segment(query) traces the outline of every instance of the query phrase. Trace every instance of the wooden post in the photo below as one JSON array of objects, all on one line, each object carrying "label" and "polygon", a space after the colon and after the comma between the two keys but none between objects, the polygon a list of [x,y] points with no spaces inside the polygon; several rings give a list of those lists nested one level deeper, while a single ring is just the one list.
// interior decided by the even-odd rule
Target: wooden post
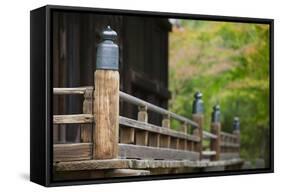
[{"label": "wooden post", "polygon": [[[147,146],[148,144],[148,133],[147,131],[137,130],[136,129],[135,136],[135,141],[136,145],[142,145]],[[147,123],[148,121],[147,106],[139,106],[138,119],[138,121],[141,121]]]},{"label": "wooden post", "polygon": [[[181,149],[186,150],[188,150],[188,140],[184,139],[186,140],[181,141],[180,145]],[[188,134],[188,127],[187,123],[184,122],[184,124],[183,122],[181,128],[182,132],[184,132],[186,134]]]},{"label": "wooden post", "polygon": [[221,129],[220,116],[220,109],[219,105],[215,105],[213,108],[211,124],[211,133],[212,133],[218,137],[215,139],[211,138],[211,149],[212,151],[216,151],[216,155],[212,156],[211,159],[213,161],[218,161],[220,159],[221,145],[220,147],[221,140],[220,133]]},{"label": "wooden post", "polygon": [[195,151],[197,151],[199,153],[200,157],[201,160],[202,156],[202,151],[203,133],[203,127],[204,119],[203,110],[204,112],[203,106],[202,93],[198,92],[196,92],[194,96],[195,99],[193,103],[192,119],[198,124],[198,127],[195,128],[193,134],[198,136],[200,139],[200,140],[195,146]]},{"label": "wooden post", "polygon": [[[94,88],[91,87],[87,88],[84,95],[83,108],[83,114],[93,114],[93,89]],[[82,124],[81,127],[81,142],[91,142],[92,140],[92,138],[93,124]]]},{"label": "wooden post", "polygon": [[119,123],[119,88],[118,55],[119,53],[118,46],[112,42],[117,36],[116,32],[112,30],[108,27],[102,34],[102,42],[98,46],[97,51],[97,55],[96,70],[94,75],[95,79],[94,102],[94,106],[95,128],[93,136],[94,147],[93,148],[93,159],[112,159],[118,157],[118,145]]},{"label": "wooden post", "polygon": [[[170,148],[171,137],[166,135],[160,135],[160,147],[166,148]],[[170,128],[170,116],[168,115],[164,115],[162,119],[162,127],[166,128]]]},{"label": "wooden post", "polygon": [[239,153],[240,153],[240,122],[239,117],[234,117],[233,124],[233,134],[236,135],[236,141],[235,143],[239,144],[239,146],[236,151]]}]

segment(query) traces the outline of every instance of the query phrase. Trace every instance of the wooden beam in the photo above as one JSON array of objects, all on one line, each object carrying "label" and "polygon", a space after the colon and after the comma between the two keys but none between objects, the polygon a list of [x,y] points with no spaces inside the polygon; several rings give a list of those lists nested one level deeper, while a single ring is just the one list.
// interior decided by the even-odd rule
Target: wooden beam
[{"label": "wooden beam", "polygon": [[126,159],[122,159],[100,160],[87,160],[83,161],[63,162],[59,162],[53,164],[56,171],[68,171],[91,170],[95,170],[118,169],[146,169],[169,168],[179,168],[184,167],[201,168],[208,167],[225,166],[238,164],[243,163],[242,159],[237,158],[229,160],[211,161],[201,161],[179,160],[144,160]]},{"label": "wooden beam", "polygon": [[237,138],[237,135],[235,134],[233,134],[221,131],[220,134],[221,135],[227,137],[233,138]]},{"label": "wooden beam", "polygon": [[56,124],[78,124],[89,123],[93,123],[94,121],[94,116],[91,114],[75,114],[73,115],[54,115],[53,118],[53,123]]},{"label": "wooden beam", "polygon": [[53,160],[54,162],[61,161],[70,161],[83,160],[87,160],[91,159],[92,155],[92,143],[74,143],[70,144],[54,144],[53,147]]},{"label": "wooden beam", "polygon": [[224,142],[222,142],[221,141],[220,146],[227,147],[231,147],[236,148],[240,147],[240,144],[236,143]]},{"label": "wooden beam", "polygon": [[138,129],[147,131],[149,132],[158,133],[162,135],[172,136],[173,137],[190,140],[198,142],[200,140],[198,136],[187,134],[167,128],[161,127],[147,123],[142,122],[128,118],[120,116],[119,117],[119,124],[126,126],[131,127]]},{"label": "wooden beam", "polygon": [[232,153],[228,152],[230,153],[221,153],[220,156],[220,160],[228,160],[238,158],[240,157],[240,154],[238,153]]},{"label": "wooden beam", "polygon": [[216,155],[216,151],[202,151],[202,155],[205,156],[212,156]]},{"label": "wooden beam", "polygon": [[199,153],[195,152],[179,150],[174,149],[160,148],[153,147],[147,146],[141,146],[125,144],[119,144],[119,154],[120,158],[145,159],[167,159],[180,160],[185,159],[194,160],[198,160],[199,158]]}]

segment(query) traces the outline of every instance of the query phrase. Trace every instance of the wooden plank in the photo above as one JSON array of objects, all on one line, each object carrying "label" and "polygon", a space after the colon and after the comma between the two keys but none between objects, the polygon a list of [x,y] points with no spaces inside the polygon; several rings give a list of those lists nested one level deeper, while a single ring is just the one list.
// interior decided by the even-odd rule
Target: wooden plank
[{"label": "wooden plank", "polygon": [[94,75],[95,79],[94,104],[95,123],[95,127],[93,137],[94,146],[93,153],[95,159],[112,159],[118,157],[118,145],[119,137],[118,139],[119,129],[119,72],[112,70],[96,70]]},{"label": "wooden plank", "polygon": [[120,143],[129,144],[133,144],[135,139],[135,132],[133,128],[125,127],[119,127],[119,133]]},{"label": "wooden plank", "polygon": [[170,148],[174,149],[178,149],[179,145],[179,139],[177,138],[171,137],[170,140],[171,138],[170,144]]},{"label": "wooden plank", "polygon": [[228,160],[238,158],[240,157],[240,154],[238,153],[233,152],[235,153],[233,153],[229,152],[227,153],[221,153],[220,155],[220,159],[223,160]]},{"label": "wooden plank", "polygon": [[237,138],[237,135],[225,132],[221,131],[220,134],[222,136],[233,138]]},{"label": "wooden plank", "polygon": [[170,136],[162,135],[160,135],[160,143],[159,147],[164,148],[170,148]]},{"label": "wooden plank", "polygon": [[222,142],[221,141],[220,146],[227,147],[231,147],[236,148],[240,147],[240,144],[227,142]]},{"label": "wooden plank", "polygon": [[150,175],[150,171],[148,170],[143,170],[127,169],[111,169],[107,171],[106,170],[105,177],[120,177],[137,176],[141,176]]},{"label": "wooden plank", "polygon": [[53,147],[53,160],[54,162],[61,161],[69,161],[84,160],[88,160],[92,158],[92,143],[73,143],[71,144],[54,144]]},{"label": "wooden plank", "polygon": [[83,95],[85,92],[89,87],[75,87],[71,88],[53,88],[53,93],[57,95],[65,95],[74,94],[78,94]]},{"label": "wooden plank", "polygon": [[63,162],[59,162],[53,164],[56,171],[69,171],[90,170],[94,170],[117,169],[145,169],[168,168],[175,168],[186,167],[201,168],[208,167],[225,166],[238,164],[243,163],[242,159],[237,158],[229,160],[211,161],[201,161],[179,160],[145,160],[125,159],[121,159],[99,160],[87,160],[83,161]]},{"label": "wooden plank", "polygon": [[119,124],[130,127],[134,127],[134,128],[160,134],[170,136],[179,138],[184,139],[195,141],[200,141],[199,137],[194,135],[187,134],[170,129],[162,127],[161,127],[147,123],[142,122],[128,118],[120,116],[119,117]]},{"label": "wooden plank", "polygon": [[119,144],[119,156],[124,159],[124,158],[141,159],[169,159],[178,160],[185,159],[194,160],[198,160],[199,158],[199,153],[195,152],[178,150],[174,149],[160,148],[145,146],[141,146],[125,144]]},{"label": "wooden plank", "polygon": [[66,162],[62,162],[54,163],[54,168],[55,166],[56,171],[69,171],[88,170],[93,170],[112,169],[123,169],[130,168],[130,164],[131,162],[130,160],[122,159],[124,160],[118,159],[105,159],[103,160],[88,160],[80,161]]},{"label": "wooden plank", "polygon": [[212,156],[216,155],[216,151],[202,151],[202,155],[205,156]]},{"label": "wooden plank", "polygon": [[182,139],[179,139],[179,145],[178,149],[182,150],[186,150],[186,140]]},{"label": "wooden plank", "polygon": [[91,114],[75,114],[73,115],[54,115],[53,118],[53,123],[56,124],[78,124],[89,123],[93,123],[94,121],[94,116]]},{"label": "wooden plank", "polygon": [[160,134],[150,132],[148,136],[148,146],[157,147],[161,146],[160,145]]}]

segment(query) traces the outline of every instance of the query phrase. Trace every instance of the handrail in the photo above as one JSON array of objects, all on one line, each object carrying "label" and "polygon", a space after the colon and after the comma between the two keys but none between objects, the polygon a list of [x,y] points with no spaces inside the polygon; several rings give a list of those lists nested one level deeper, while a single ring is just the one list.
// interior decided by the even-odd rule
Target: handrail
[{"label": "handrail", "polygon": [[[144,106],[145,106],[152,111],[157,112],[163,115],[170,115],[170,117],[171,117],[182,122],[189,124],[193,126],[198,127],[198,124],[191,120],[182,116],[181,116],[169,111],[147,102],[142,100],[138,98],[128,94],[121,91],[119,92],[120,98],[133,104]],[[79,94],[85,94],[85,91],[89,88],[93,88],[89,86],[90,87],[81,87],[61,88],[53,88],[53,93],[59,95]],[[209,138],[213,139],[217,139],[217,136],[209,132],[205,131],[203,131],[203,135],[205,139]]]},{"label": "handrail", "polygon": [[237,135],[225,132],[221,131],[220,134],[222,136],[224,136],[232,138],[237,138]]},{"label": "handrail", "polygon": [[217,135],[211,133],[206,131],[203,131],[203,133],[204,139],[208,139],[209,138],[213,139],[217,139]]},{"label": "handrail", "polygon": [[140,99],[130,95],[121,91],[119,91],[119,94],[120,98],[126,101],[136,105],[145,106],[147,107],[147,109],[161,114],[163,115],[167,115],[171,117],[184,123],[189,124],[195,127],[198,127],[198,124],[191,120],[182,116],[176,114],[165,109],[164,109],[152,104]]},{"label": "handrail", "polygon": [[81,95],[85,94],[86,90],[90,87],[72,87],[70,88],[53,88],[53,93],[57,95],[62,95],[77,94],[81,94]]}]

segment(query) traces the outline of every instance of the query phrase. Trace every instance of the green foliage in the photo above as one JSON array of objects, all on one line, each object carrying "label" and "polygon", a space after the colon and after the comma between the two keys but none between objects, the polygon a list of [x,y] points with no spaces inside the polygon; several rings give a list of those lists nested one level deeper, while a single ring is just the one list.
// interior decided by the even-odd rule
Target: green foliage
[{"label": "green foliage", "polygon": [[[170,66],[169,83],[169,87],[172,93],[172,98],[169,104],[171,110],[182,115],[190,117],[192,108],[193,94],[197,91],[202,91],[205,110],[205,121],[204,128],[209,131],[212,106],[220,103],[222,116],[221,119],[223,131],[232,132],[232,121],[234,116],[239,116],[241,123],[241,155],[245,158],[251,160],[258,158],[264,158],[268,163],[269,137],[269,25],[237,23],[187,20],[181,20],[182,29],[176,29],[175,27],[170,35],[170,51],[169,59]],[[173,127],[177,127],[178,123],[172,122]]]}]

